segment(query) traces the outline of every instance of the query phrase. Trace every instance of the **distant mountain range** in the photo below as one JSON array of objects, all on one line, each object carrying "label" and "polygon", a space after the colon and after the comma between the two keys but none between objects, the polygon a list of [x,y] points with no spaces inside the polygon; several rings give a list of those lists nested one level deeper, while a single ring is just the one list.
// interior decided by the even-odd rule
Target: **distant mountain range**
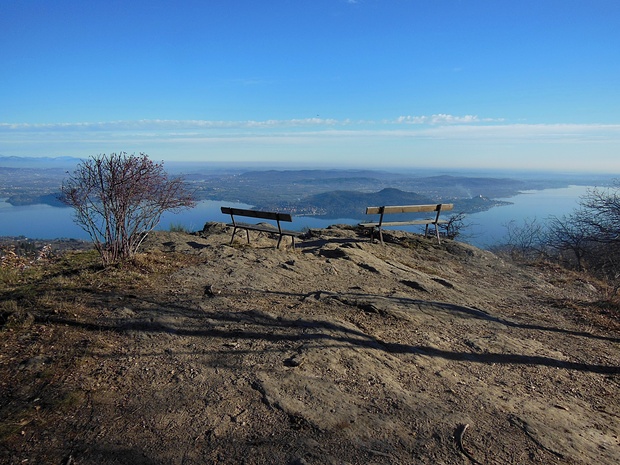
[{"label": "distant mountain range", "polygon": [[32,168],[36,169],[57,168],[61,168],[72,167],[78,164],[83,159],[65,156],[53,157],[28,157],[6,156],[0,155],[0,167],[15,168]]}]

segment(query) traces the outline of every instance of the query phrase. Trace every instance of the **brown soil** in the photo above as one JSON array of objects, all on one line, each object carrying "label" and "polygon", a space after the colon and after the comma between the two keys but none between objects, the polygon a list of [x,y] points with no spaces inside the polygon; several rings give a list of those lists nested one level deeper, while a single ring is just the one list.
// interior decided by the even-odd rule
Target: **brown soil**
[{"label": "brown soil", "polygon": [[255,234],[249,246],[239,239],[230,247],[230,231],[220,224],[209,224],[201,234],[156,233],[145,244],[146,256],[132,266],[100,271],[92,262],[71,269],[59,262],[36,281],[0,283],[1,324],[0,339],[0,463],[118,464],[418,464],[617,464],[620,460],[620,315],[601,304],[598,283],[550,265],[516,266],[490,253],[451,240],[438,245],[432,240],[397,231],[387,236],[387,245],[372,244],[349,227],[313,231],[293,249],[275,250],[273,238]]}]

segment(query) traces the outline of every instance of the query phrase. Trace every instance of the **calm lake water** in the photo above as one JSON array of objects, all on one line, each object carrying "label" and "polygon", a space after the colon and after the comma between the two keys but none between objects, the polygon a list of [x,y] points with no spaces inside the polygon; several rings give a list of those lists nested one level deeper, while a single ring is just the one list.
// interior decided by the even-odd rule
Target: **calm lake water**
[{"label": "calm lake water", "polygon": [[578,206],[579,199],[593,186],[571,186],[566,188],[550,189],[539,191],[526,191],[517,196],[498,200],[512,201],[512,205],[496,207],[484,212],[468,215],[464,222],[471,225],[464,230],[464,241],[481,248],[485,248],[502,242],[507,232],[505,225],[514,220],[517,226],[522,226],[525,220],[531,221],[535,220],[542,223],[550,216],[555,216],[559,217],[572,213]]},{"label": "calm lake water", "polygon": [[[514,203],[508,206],[496,207],[489,211],[468,215],[464,222],[469,225],[463,232],[464,236],[463,240],[482,248],[501,242],[506,233],[505,225],[514,219],[521,226],[525,219],[543,221],[550,215],[560,216],[572,212],[581,196],[586,193],[588,186],[571,186],[567,188],[536,191],[528,191],[505,200]],[[40,239],[65,238],[89,239],[86,233],[73,222],[73,210],[69,208],[61,208],[44,205],[35,205],[20,207],[11,206],[4,200],[0,200],[0,236],[23,236]],[[248,205],[216,201],[202,201],[193,209],[176,214],[166,213],[157,229],[168,230],[171,225],[181,225],[187,229],[193,231],[202,229],[205,222],[212,221],[226,222],[230,218],[220,212],[220,206],[236,206],[240,208],[252,208]],[[288,229],[322,228],[335,224],[357,224],[359,220],[343,218],[339,219],[324,219],[309,217],[294,217],[293,225],[287,225]],[[420,231],[419,227],[402,228],[415,232]]]}]

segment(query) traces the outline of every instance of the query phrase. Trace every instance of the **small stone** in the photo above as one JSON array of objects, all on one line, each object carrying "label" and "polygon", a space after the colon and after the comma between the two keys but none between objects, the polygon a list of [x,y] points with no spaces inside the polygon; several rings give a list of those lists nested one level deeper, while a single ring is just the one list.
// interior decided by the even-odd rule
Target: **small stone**
[{"label": "small stone", "polygon": [[210,285],[206,286],[204,291],[204,295],[208,297],[213,297],[220,294],[221,292],[221,290],[217,289],[215,289],[213,285]]}]

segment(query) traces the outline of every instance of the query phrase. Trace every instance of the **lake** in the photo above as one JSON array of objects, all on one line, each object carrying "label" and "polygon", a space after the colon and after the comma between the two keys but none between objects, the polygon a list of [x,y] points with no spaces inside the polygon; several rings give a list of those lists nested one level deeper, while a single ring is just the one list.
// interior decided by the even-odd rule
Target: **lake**
[{"label": "lake", "polygon": [[514,197],[501,199],[513,203],[511,205],[496,207],[484,212],[468,215],[464,222],[470,225],[463,231],[467,238],[463,240],[480,248],[487,248],[502,241],[506,235],[507,231],[505,225],[514,220],[517,226],[522,226],[525,220],[531,221],[535,219],[543,223],[550,215],[559,217],[572,213],[574,209],[578,207],[578,201],[592,186],[570,186],[565,188],[541,190],[537,191],[526,191]]},{"label": "lake", "polygon": [[[588,186],[571,186],[566,188],[524,192],[514,197],[502,199],[513,203],[512,205],[496,207],[484,212],[468,215],[464,221],[468,226],[463,232],[464,236],[462,240],[482,248],[488,247],[500,242],[506,233],[505,225],[514,219],[521,226],[525,219],[543,221],[550,215],[560,216],[571,213],[576,206],[579,198],[587,192]],[[73,222],[73,210],[69,208],[62,208],[43,205],[34,205],[14,207],[2,199],[0,203],[0,236],[21,236],[40,239],[67,238],[89,239],[88,235]],[[252,208],[248,205],[217,201],[202,201],[195,208],[175,214],[169,213],[164,214],[158,229],[167,230],[173,225],[180,225],[189,230],[194,231],[202,229],[205,222],[212,221],[227,222],[230,218],[221,213],[220,206],[235,206],[241,208]],[[293,223],[286,228],[298,230],[305,228],[323,228],[335,224],[357,224],[359,220],[343,218],[337,219],[325,219],[310,217],[294,217]],[[418,227],[407,227],[402,229],[416,232],[422,230]]]}]

